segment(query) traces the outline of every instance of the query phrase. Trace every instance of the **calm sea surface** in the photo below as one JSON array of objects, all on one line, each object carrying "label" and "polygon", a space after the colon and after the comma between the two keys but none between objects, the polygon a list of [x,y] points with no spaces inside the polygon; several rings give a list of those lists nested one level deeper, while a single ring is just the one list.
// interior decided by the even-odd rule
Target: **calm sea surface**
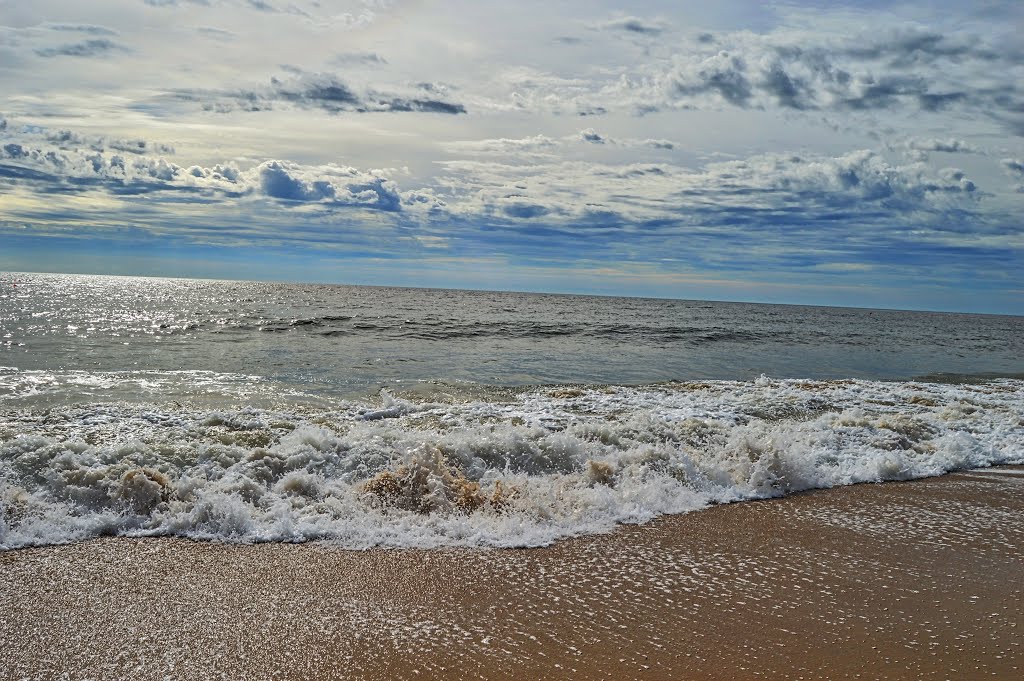
[{"label": "calm sea surface", "polygon": [[172,535],[228,541],[330,541],[342,546],[532,546],[707,506],[858,482],[921,477],[969,467],[1024,462],[1024,318],[809,307],[485,292],[4,273],[0,278],[0,549],[67,542],[102,535]]},{"label": "calm sea surface", "polygon": [[[696,379],[752,379],[758,377],[905,379],[940,374],[1015,376],[1024,373],[1024,317],[1018,317],[587,296],[66,275],[6,274],[0,281],[0,364],[22,370],[100,372],[213,372],[266,378],[289,390],[332,396],[350,396],[427,381],[508,386],[588,383],[622,385]],[[164,381],[168,399],[179,399],[172,381]],[[132,386],[120,398],[133,398]]]}]

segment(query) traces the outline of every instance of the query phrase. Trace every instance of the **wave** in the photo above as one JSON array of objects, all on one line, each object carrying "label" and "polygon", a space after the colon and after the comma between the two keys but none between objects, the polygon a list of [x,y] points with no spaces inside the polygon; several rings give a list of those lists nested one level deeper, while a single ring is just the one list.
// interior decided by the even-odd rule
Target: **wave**
[{"label": "wave", "polygon": [[34,411],[7,409],[0,420],[0,549],[52,544],[105,535],[169,535],[240,542],[323,540],[350,548],[467,546],[490,547],[537,547],[570,536],[611,531],[617,524],[645,522],[660,515],[693,511],[715,504],[773,497],[814,488],[938,475],[956,469],[1024,462],[1024,381],[1003,379],[967,384],[904,382],[771,380],[763,377],[755,382],[714,381],[637,387],[571,387],[510,390],[440,398],[395,397],[383,391],[376,401],[337,401],[326,407],[218,410],[183,405],[87,404]]},{"label": "wave", "polygon": [[[448,320],[364,319],[354,316],[338,315],[311,318],[249,321],[208,327],[220,333],[247,332],[256,330],[266,333],[296,333],[317,336],[362,335],[377,335],[384,337],[433,341],[496,338],[523,339],[548,339],[562,337],[595,338],[613,340],[632,340],[657,343],[682,343],[694,346],[720,342],[751,342],[780,341],[796,343],[811,343],[826,335],[803,332],[799,334],[789,331],[747,331],[722,327],[692,326],[654,326],[630,324],[552,323],[514,321],[504,322],[455,322]],[[858,338],[848,338],[848,344],[859,344]]]}]

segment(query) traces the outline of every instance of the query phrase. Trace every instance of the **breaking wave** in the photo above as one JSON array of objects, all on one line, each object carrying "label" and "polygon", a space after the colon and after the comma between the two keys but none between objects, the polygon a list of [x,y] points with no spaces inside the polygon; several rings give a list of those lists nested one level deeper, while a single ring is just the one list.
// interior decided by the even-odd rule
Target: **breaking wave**
[{"label": "breaking wave", "polygon": [[973,383],[772,380],[764,377],[754,382],[716,381],[633,387],[568,387],[395,397],[383,391],[376,401],[222,410],[174,404],[83,404],[39,410],[10,408],[0,413],[0,549],[52,544],[105,535],[145,536],[166,535],[239,542],[325,540],[344,547],[541,546],[569,536],[606,532],[623,523],[641,523],[662,515],[698,510],[712,504],[767,498],[813,488],[931,476],[966,467],[1024,463],[1024,381],[1004,379]]}]

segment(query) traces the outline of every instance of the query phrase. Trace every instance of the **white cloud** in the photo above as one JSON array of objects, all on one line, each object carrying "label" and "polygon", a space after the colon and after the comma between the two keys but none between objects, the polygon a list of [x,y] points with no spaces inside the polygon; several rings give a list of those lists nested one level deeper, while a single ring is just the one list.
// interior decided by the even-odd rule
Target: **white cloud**
[{"label": "white cloud", "polygon": [[953,203],[973,204],[976,187],[961,171],[932,172],[925,164],[894,165],[876,153],[864,150],[838,156],[763,154],[740,160],[710,163],[696,170],[664,163],[613,165],[579,162],[560,162],[536,165],[525,176],[520,166],[498,163],[455,161],[444,163],[450,173],[443,182],[456,190],[448,200],[448,210],[458,215],[508,216],[522,220],[543,217],[550,224],[562,221],[628,224],[656,220],[688,221],[695,216],[714,221],[719,213],[738,210],[770,211],[802,206],[810,217],[821,211],[871,206],[892,216],[911,210],[939,210]]},{"label": "white cloud", "polygon": [[35,187],[42,195],[61,187],[78,187],[80,191],[103,191],[128,194],[191,191],[220,195],[224,201],[232,197],[255,196],[291,203],[314,203],[329,207],[355,207],[392,212],[402,211],[406,206],[413,210],[427,210],[436,206],[429,194],[420,191],[403,194],[383,170],[363,170],[334,164],[310,166],[279,160],[266,160],[241,171],[233,161],[205,167],[198,165],[185,167],[159,157],[140,154],[126,155],[110,152],[8,143],[0,146],[0,176]]}]

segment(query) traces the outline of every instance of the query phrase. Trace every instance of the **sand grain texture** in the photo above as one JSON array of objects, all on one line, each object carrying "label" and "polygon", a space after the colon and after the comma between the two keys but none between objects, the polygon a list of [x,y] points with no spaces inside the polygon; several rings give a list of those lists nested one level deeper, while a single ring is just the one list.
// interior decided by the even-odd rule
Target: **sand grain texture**
[{"label": "sand grain texture", "polygon": [[0,553],[0,679],[316,679],[533,678],[626,679],[1023,678],[1024,474],[1021,468],[1003,468],[906,483],[864,485],[721,507],[620,530],[610,535],[569,540],[546,549],[349,552],[320,545],[225,545],[174,539],[101,539],[65,546]]}]

